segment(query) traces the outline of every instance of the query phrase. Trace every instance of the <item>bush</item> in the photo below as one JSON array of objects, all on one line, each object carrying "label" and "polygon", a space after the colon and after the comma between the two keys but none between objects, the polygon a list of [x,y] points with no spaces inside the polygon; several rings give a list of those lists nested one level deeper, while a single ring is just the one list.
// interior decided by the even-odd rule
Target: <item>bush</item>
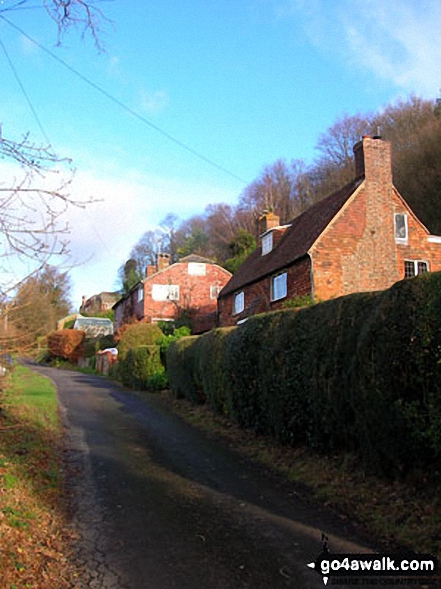
[{"label": "bush", "polygon": [[374,472],[396,476],[414,467],[433,469],[435,464],[441,466],[441,272],[399,282],[386,291],[351,295],[299,310],[285,310],[255,316],[239,327],[217,330],[199,337],[186,338],[172,344],[166,353],[170,385],[175,394],[199,402],[207,401],[213,409],[232,415],[241,425],[273,436],[284,444],[306,444],[320,451],[331,452],[343,449],[357,453],[365,465]]},{"label": "bush", "polygon": [[123,330],[119,337],[118,348],[118,355],[120,360],[125,358],[130,349],[136,348],[140,346],[160,345],[163,337],[163,333],[157,324],[145,323],[137,323],[129,326]]},{"label": "bush", "polygon": [[77,362],[80,355],[82,355],[83,345],[85,338],[85,332],[78,330],[69,329],[67,330],[55,331],[48,335],[48,351],[51,357],[60,358],[73,362]]},{"label": "bush", "polygon": [[153,377],[153,382],[157,382],[159,374],[164,374],[164,368],[160,359],[160,347],[156,345],[146,345],[130,349],[127,353],[124,358],[118,361],[118,373],[123,383],[127,386],[137,389],[145,390],[150,388],[149,384]]},{"label": "bush", "polygon": [[196,371],[196,343],[204,336],[189,336],[180,339],[172,343],[167,350],[166,357],[167,372],[170,385],[174,393],[177,398],[187,398],[194,402],[204,402],[205,398]]}]

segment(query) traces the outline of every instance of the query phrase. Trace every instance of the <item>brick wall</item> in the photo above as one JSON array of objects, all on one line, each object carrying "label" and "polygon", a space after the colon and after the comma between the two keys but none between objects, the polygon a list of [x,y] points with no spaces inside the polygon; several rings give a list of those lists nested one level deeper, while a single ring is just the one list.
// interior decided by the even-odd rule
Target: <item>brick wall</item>
[{"label": "brick wall", "polygon": [[[397,192],[392,183],[390,143],[365,137],[362,144],[362,151],[355,149],[357,166],[359,171],[364,169],[365,179],[363,183],[320,237],[310,252],[313,266],[314,286],[314,294],[316,298],[323,300],[355,292],[372,291],[385,289],[404,277],[404,263],[405,259],[427,261],[431,271],[441,270],[441,244],[428,242],[428,232]],[[406,244],[395,241],[394,213],[406,214],[408,223],[408,239]]]},{"label": "brick wall", "polygon": [[392,182],[391,159],[391,146],[389,142],[364,137],[362,142],[355,147],[356,168],[358,174],[364,171],[365,180],[322,234],[310,251],[313,267],[315,297],[322,300],[356,292],[381,290],[387,288],[402,277],[398,271],[397,250],[394,235],[395,192]]},{"label": "brick wall", "polygon": [[233,314],[233,310],[234,300],[237,293],[233,293],[224,297],[219,300],[219,326],[232,326],[237,324],[237,322],[255,314],[280,309],[286,300],[295,296],[302,296],[311,294],[311,267],[310,258],[306,256],[295,264],[285,269],[287,273],[287,297],[277,301],[271,301],[271,288],[272,276],[266,277],[259,282],[248,285],[243,289],[244,295],[244,310],[238,314]]},{"label": "brick wall", "polygon": [[[189,271],[189,263],[177,263],[164,270],[146,279],[144,285],[144,291],[143,312],[145,321],[154,321],[158,319],[175,319],[184,311],[188,314],[194,325],[194,332],[200,332],[205,331],[215,326],[217,313],[217,293],[211,293],[211,287],[216,287],[219,292],[230,278],[231,274],[226,270],[214,264],[205,264],[205,275],[192,275]],[[172,300],[158,301],[153,299],[152,294],[154,285],[179,285],[179,300]]]}]

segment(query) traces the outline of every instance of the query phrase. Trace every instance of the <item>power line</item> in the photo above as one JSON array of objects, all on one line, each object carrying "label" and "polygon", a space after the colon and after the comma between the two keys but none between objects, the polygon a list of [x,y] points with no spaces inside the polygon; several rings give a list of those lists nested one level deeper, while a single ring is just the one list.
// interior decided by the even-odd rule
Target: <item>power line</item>
[{"label": "power line", "polygon": [[199,152],[150,121],[145,117],[128,106],[108,92],[92,80],[71,66],[48,49],[39,43],[20,28],[0,13],[0,18],[39,48],[88,85],[144,124],[158,132],[169,140],[199,159],[244,184],[248,184],[246,181],[229,170]]},{"label": "power line", "polygon": [[25,88],[11,59],[3,42],[0,37],[0,45],[4,52],[7,60],[9,64],[15,78],[31,110],[39,128],[43,135],[43,136],[50,147],[51,143],[47,135],[39,117]]}]

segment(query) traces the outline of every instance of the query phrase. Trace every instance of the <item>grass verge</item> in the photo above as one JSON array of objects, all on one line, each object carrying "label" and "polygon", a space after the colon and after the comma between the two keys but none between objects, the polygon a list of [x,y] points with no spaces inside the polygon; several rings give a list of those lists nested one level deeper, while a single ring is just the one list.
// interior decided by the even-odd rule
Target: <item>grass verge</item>
[{"label": "grass verge", "polygon": [[319,455],[305,448],[294,448],[278,446],[273,440],[242,429],[223,416],[214,413],[205,406],[196,406],[183,399],[176,400],[169,391],[164,391],[161,395],[164,402],[184,419],[211,435],[221,436],[227,444],[244,455],[264,465],[298,487],[299,494],[319,504],[325,505],[336,512],[341,519],[349,519],[360,529],[360,533],[377,542],[381,548],[393,551],[408,549],[421,553],[430,553],[441,559],[441,485],[430,484],[424,473],[416,473],[414,480],[405,482],[390,482],[366,474],[352,455],[327,456]]},{"label": "grass verge", "polygon": [[50,380],[34,373],[25,367],[18,366],[7,379],[0,393],[0,564],[1,588],[9,589],[66,589],[71,587],[77,574],[69,559],[69,546],[74,534],[68,528],[67,508],[63,492],[62,451],[62,431],[57,409],[56,391]]}]

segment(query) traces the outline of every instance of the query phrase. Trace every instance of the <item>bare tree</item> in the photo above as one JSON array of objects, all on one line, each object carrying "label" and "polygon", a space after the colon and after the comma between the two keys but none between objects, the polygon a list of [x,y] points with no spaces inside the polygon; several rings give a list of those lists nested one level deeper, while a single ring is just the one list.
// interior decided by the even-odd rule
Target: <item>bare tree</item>
[{"label": "bare tree", "polygon": [[[74,173],[71,160],[59,157],[50,146],[38,145],[31,141],[29,134],[18,140],[4,136],[0,124],[0,158],[5,160],[0,181],[0,326],[3,331],[0,343],[0,349],[19,349],[22,341],[20,333],[9,325],[9,314],[19,293],[24,284],[28,291],[32,285],[32,277],[38,276],[54,256],[62,256],[68,253],[69,226],[63,217],[70,206],[83,207],[93,199],[78,201],[69,193]],[[59,44],[64,33],[71,28],[80,28],[82,37],[89,32],[92,36],[96,47],[102,49],[99,25],[105,18],[95,3],[82,0],[40,0],[40,4],[26,0],[3,0],[0,4],[0,18],[9,22],[5,15],[17,10],[42,7],[57,26]],[[17,265],[20,270],[20,278],[17,278]]]},{"label": "bare tree", "polygon": [[61,256],[68,253],[69,224],[62,219],[69,206],[85,207],[92,199],[80,201],[72,198],[69,192],[74,173],[71,161],[66,158],[60,158],[48,147],[34,145],[27,136],[20,141],[11,140],[0,136],[0,155],[15,165],[9,183],[0,182],[0,220],[1,268],[3,275],[0,285],[0,294],[6,295],[18,285],[14,282],[11,283],[4,278],[8,268],[7,260],[13,256],[26,263],[32,272],[37,272],[54,256]]},{"label": "bare tree", "polygon": [[102,34],[102,24],[108,21],[104,13],[98,6],[104,0],[94,0],[90,1],[80,0],[41,0],[37,3],[33,0],[3,0],[0,4],[0,15],[30,8],[34,9],[40,7],[46,10],[47,14],[57,27],[58,44],[62,43],[63,37],[71,28],[79,29],[83,38],[89,33],[92,37],[96,48],[101,51],[103,50]]}]

